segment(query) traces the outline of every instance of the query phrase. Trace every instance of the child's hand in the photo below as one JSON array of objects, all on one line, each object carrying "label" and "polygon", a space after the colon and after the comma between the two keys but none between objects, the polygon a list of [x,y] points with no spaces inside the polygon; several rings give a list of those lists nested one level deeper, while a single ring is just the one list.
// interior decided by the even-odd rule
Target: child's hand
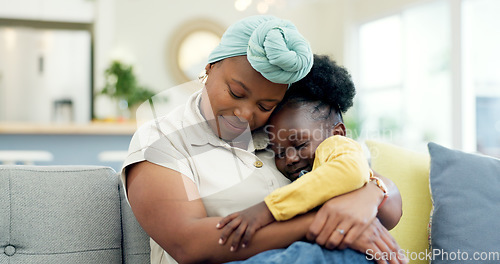
[{"label": "child's hand", "polygon": [[234,233],[231,244],[230,251],[236,251],[240,244],[240,240],[243,248],[247,246],[254,233],[259,229],[271,223],[275,220],[264,201],[247,209],[229,215],[220,220],[216,227],[219,229],[223,229],[219,240],[219,244],[223,245],[231,234]]}]

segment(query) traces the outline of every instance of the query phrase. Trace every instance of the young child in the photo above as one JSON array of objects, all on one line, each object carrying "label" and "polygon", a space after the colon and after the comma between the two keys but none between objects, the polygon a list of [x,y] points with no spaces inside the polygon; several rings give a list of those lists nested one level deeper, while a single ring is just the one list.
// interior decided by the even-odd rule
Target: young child
[{"label": "young child", "polygon": [[219,243],[223,244],[230,235],[234,233],[231,250],[237,250],[241,239],[243,248],[247,245],[255,231],[275,221],[284,221],[311,210],[332,198],[355,190],[365,185],[373,176],[361,147],[357,142],[346,137],[346,130],[341,113],[351,107],[355,89],[348,72],[326,56],[315,55],[312,71],[303,79],[292,85],[282,101],[273,113],[266,128],[275,157],[276,166],[292,183],[274,191],[266,197],[264,201],[250,208],[227,216],[220,221],[216,228],[224,228]]}]

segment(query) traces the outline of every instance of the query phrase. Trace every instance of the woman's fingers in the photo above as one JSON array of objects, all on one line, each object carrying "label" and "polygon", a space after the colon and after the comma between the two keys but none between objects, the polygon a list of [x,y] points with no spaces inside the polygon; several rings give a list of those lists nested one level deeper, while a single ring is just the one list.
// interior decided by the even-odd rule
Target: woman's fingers
[{"label": "woman's fingers", "polygon": [[354,227],[349,230],[340,243],[337,247],[337,249],[342,250],[348,248],[360,234],[360,228]]},{"label": "woman's fingers", "polygon": [[339,242],[336,247],[337,249],[341,249],[341,250],[349,247],[361,234],[364,231],[365,227],[362,227],[358,225],[353,225],[346,231],[344,236],[343,237]]},{"label": "woman's fingers", "polygon": [[236,218],[232,220],[229,223],[225,224],[224,228],[222,230],[221,235],[219,240],[219,244],[224,245],[227,240],[227,239],[233,232],[236,228],[238,228],[242,221],[241,218]]},{"label": "woman's fingers", "polygon": [[362,235],[363,232],[370,226],[370,222],[364,221],[362,222],[358,222],[353,224],[353,225],[348,231],[344,237],[340,244],[337,248],[340,249],[344,249],[350,247],[351,244]]},{"label": "woman's fingers", "polygon": [[366,231],[370,233],[364,234],[364,239],[368,242],[368,246],[365,253],[370,259],[374,259],[377,263],[390,264],[394,264],[409,263],[403,253],[402,255],[398,245],[394,239],[387,230],[377,219],[372,224],[369,230]]},{"label": "woman's fingers", "polygon": [[387,264],[387,261],[380,257],[377,257],[382,255],[382,252],[380,248],[378,248],[374,243],[370,249],[371,252],[373,252],[373,255],[371,256],[376,256],[373,259],[375,260],[377,264]]},{"label": "woman's fingers", "polygon": [[380,254],[378,254],[379,258],[384,261],[381,263],[397,264],[400,262],[396,259],[395,254],[387,244],[382,240],[376,240],[375,243],[377,247],[380,251]]},{"label": "woman's fingers", "polygon": [[373,247],[373,249],[375,253],[376,251],[375,256],[379,256],[379,257],[376,257],[375,260],[377,263],[378,264],[386,264],[388,263],[386,259],[384,257],[380,257],[384,255],[383,254],[383,253],[381,249],[380,249],[376,246]]},{"label": "woman's fingers", "polygon": [[320,210],[315,217],[306,235],[306,238],[310,241],[315,241],[318,236],[322,230],[327,220],[328,216],[328,215],[324,213]]},{"label": "woman's fingers", "polygon": [[338,219],[336,218],[329,217],[327,216],[324,223],[323,227],[319,232],[316,237],[315,242],[321,246],[325,246],[328,240],[334,231],[338,224]]},{"label": "woman's fingers", "polygon": [[379,227],[379,231],[381,239],[382,240],[376,240],[375,242],[382,251],[389,253],[390,259],[387,261],[391,264],[408,263],[408,261],[406,257],[401,250],[398,244],[386,229],[382,227]]},{"label": "woman's fingers", "polygon": [[367,229],[371,222],[362,216],[365,215],[352,215],[336,208],[334,203],[330,203],[330,204],[321,208],[309,230],[308,239],[313,239],[315,236],[315,242],[320,245],[324,246],[329,249],[337,248],[340,246],[344,248],[348,247],[352,243]]},{"label": "woman's fingers", "polygon": [[377,246],[380,250],[380,255],[379,253],[380,259],[384,261],[381,263],[398,264],[407,263],[406,261],[405,263],[405,259],[404,255],[399,255],[399,253],[397,250],[395,251],[391,249],[391,245],[389,245],[384,242],[385,243],[380,243],[380,241],[376,242]]},{"label": "woman's fingers", "polygon": [[348,233],[352,231],[349,230],[353,227],[348,225],[351,223],[347,222],[347,224],[345,221],[341,223],[334,229],[325,245],[326,249],[333,249],[340,245],[343,240]]}]

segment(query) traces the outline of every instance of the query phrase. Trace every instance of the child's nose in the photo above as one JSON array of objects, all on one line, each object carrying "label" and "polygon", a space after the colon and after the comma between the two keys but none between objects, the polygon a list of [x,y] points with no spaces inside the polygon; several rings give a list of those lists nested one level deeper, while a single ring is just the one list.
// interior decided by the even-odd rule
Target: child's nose
[{"label": "child's nose", "polygon": [[300,158],[295,148],[290,148],[292,149],[287,150],[286,155],[286,161],[287,165],[291,165],[299,161],[300,159]]}]

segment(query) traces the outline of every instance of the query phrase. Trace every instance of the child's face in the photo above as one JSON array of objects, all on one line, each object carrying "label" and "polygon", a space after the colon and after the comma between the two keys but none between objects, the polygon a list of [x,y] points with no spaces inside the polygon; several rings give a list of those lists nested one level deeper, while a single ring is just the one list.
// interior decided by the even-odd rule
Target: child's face
[{"label": "child's face", "polygon": [[297,179],[300,172],[303,170],[311,171],[315,156],[315,152],[320,143],[334,134],[333,124],[322,118],[317,120],[313,118],[311,113],[314,108],[308,105],[297,107],[290,107],[286,106],[271,118],[267,130],[272,145],[272,149],[275,154],[275,162],[278,169],[288,178],[293,181]]}]

